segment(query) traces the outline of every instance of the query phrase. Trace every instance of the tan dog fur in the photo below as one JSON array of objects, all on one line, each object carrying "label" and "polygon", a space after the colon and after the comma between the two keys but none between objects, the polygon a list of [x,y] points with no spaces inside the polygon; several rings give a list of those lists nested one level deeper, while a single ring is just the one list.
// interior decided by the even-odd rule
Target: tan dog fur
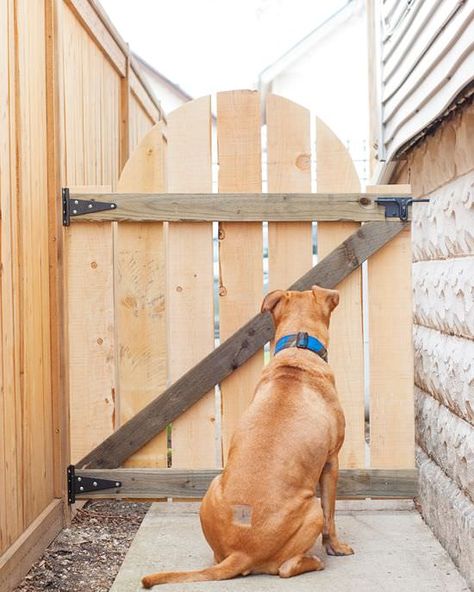
[{"label": "tan dog fur", "polygon": [[[142,584],[147,588],[161,583],[219,580],[255,573],[277,574],[281,577],[290,577],[304,572],[324,569],[324,565],[319,558],[308,553],[322,532],[324,545],[329,555],[347,555],[353,553],[352,549],[337,539],[334,518],[339,451],[344,441],[344,416],[336,393],[334,375],[329,365],[313,352],[293,347],[280,351],[265,368],[251,404],[241,419],[232,439],[227,463],[222,474],[213,480],[203,500],[200,515],[203,532],[214,553],[217,565],[203,570],[187,572],[164,572],[143,577]],[[263,300],[262,311],[272,312],[276,329],[276,340],[285,335],[304,331],[320,340],[327,347],[330,314],[340,301],[338,292],[314,286],[311,291],[299,292],[273,291]],[[315,488],[320,483],[321,501],[315,497]]]}]

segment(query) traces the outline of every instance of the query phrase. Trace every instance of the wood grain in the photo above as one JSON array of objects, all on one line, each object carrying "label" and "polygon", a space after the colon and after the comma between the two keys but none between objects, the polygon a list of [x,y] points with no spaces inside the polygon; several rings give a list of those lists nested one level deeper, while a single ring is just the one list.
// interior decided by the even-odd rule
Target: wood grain
[{"label": "wood grain", "polygon": [[[220,339],[226,339],[259,310],[263,294],[263,243],[261,223],[236,223],[221,223],[219,227],[219,307]],[[219,167],[218,182],[219,192],[261,192],[261,130],[259,93],[252,91],[230,91],[217,94],[217,134]],[[221,385],[223,453],[225,461],[231,437],[238,421],[251,399],[263,365],[263,351],[258,353],[245,369],[237,371]],[[254,201],[249,197],[248,205]]]},{"label": "wood grain", "polygon": [[[213,244],[212,223],[170,223],[168,229],[167,255],[169,374],[170,383],[176,380],[214,349],[213,257]],[[167,130],[169,149],[168,158],[169,190],[173,192],[212,191],[211,160],[211,102],[209,96],[188,103],[169,114]],[[172,466],[179,468],[200,468],[216,466],[215,425],[215,403],[214,388],[172,424]]]},{"label": "wood grain", "polygon": [[[366,221],[385,220],[385,208],[374,203],[374,195],[362,193],[252,193],[248,195],[241,193],[228,193],[221,195],[202,193],[188,195],[180,193],[144,195],[115,193],[106,195],[98,195],[94,193],[71,193],[71,198],[115,203],[117,208],[70,218],[71,222],[94,221],[122,221],[137,222],[144,221],[197,222],[210,221],[233,222],[257,222],[261,221],[280,222],[329,221]],[[406,192],[400,193],[393,191],[392,195],[406,195]],[[387,221],[394,221],[398,219],[391,218]]]},{"label": "wood grain", "polygon": [[[362,314],[362,276],[360,268],[338,285],[340,296],[340,303],[331,318],[330,335],[330,363],[335,373],[338,395],[344,411],[346,422],[345,440],[339,456],[340,466],[344,468],[361,468],[365,467],[364,370],[364,356]],[[360,182],[351,157],[347,149],[340,140],[322,120],[316,118],[316,131],[317,189],[322,192],[360,191]],[[357,222],[318,222],[317,233],[318,257],[324,257],[361,226]]]},{"label": "wood grain", "polygon": [[[369,328],[370,366],[370,451],[371,467],[397,469],[411,468],[415,466],[414,404],[413,399],[414,384],[413,369],[411,280],[412,267],[411,228],[408,224],[405,229],[391,242],[374,255],[368,262]],[[392,191],[392,186],[371,186],[367,190],[379,193]],[[410,192],[410,186],[404,185],[403,189]]]},{"label": "wood grain", "polygon": [[[165,388],[168,379],[167,356],[165,242],[163,223],[158,222],[133,225],[125,224],[117,225],[114,238],[115,294],[116,337],[118,341],[118,377],[119,391],[117,427],[131,418],[151,400],[156,392],[160,392]],[[166,143],[163,136],[163,125],[160,123],[153,127],[137,146],[127,162],[118,182],[118,189],[125,191],[164,191],[166,187]],[[167,440],[164,432],[156,437],[126,461],[125,467],[167,467]]]},{"label": "wood grain", "polygon": [[[160,470],[135,470],[129,469],[105,470],[95,469],[86,471],[76,471],[77,476],[85,476],[122,481],[122,488],[77,495],[77,499],[91,499],[100,497],[111,498],[143,498],[152,499],[168,497],[179,498],[202,498],[206,492],[213,478],[222,472],[218,469],[210,470],[180,470],[176,469]],[[418,494],[416,469],[408,470],[366,470],[362,469],[352,470],[340,470],[337,492],[338,499],[349,498],[353,499],[376,498],[411,498]]]},{"label": "wood grain", "polygon": [[[162,430],[197,401],[214,386],[220,382],[243,364],[273,338],[274,334],[273,322],[270,313],[260,313],[239,329],[203,360],[189,371],[118,430],[77,463],[77,467],[116,468],[125,459]],[[305,290],[316,284],[328,288],[333,288],[364,261],[403,230],[407,226],[400,222],[372,222],[366,224],[339,246],[322,261],[290,286],[290,290]]]},{"label": "wood grain", "polygon": [[[271,94],[267,96],[266,107],[268,170],[268,192],[311,192],[310,115],[308,110],[282,97]],[[280,289],[290,284],[312,266],[312,222],[292,222],[285,221],[277,223],[268,223],[268,265],[269,281],[268,290]],[[309,209],[315,200],[314,194],[307,197]],[[266,199],[272,204],[273,199],[267,195]],[[287,204],[287,210],[291,211],[293,205]]]}]

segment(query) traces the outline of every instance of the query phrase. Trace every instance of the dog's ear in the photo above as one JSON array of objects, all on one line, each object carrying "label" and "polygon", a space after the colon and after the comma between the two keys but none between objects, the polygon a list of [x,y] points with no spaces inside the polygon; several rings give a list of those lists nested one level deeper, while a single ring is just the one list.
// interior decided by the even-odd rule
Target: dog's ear
[{"label": "dog's ear", "polygon": [[275,308],[285,294],[285,291],[281,290],[274,290],[266,295],[262,303],[261,312],[273,312]]},{"label": "dog's ear", "polygon": [[325,313],[329,315],[337,306],[339,304],[340,296],[338,290],[333,290],[322,288],[316,285],[312,286],[312,290],[314,297],[317,302],[323,309]]}]

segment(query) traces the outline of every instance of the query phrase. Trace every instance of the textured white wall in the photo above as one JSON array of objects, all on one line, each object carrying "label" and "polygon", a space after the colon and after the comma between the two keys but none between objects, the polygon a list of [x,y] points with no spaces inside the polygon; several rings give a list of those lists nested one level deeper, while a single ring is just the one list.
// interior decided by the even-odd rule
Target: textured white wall
[{"label": "textured white wall", "polygon": [[425,519],[451,555],[470,585],[474,588],[474,140],[474,105],[470,105],[446,123],[409,153],[405,162],[400,165],[393,182],[411,182],[415,197],[430,197],[430,203],[415,205],[413,209],[413,300],[415,371],[415,403],[417,458],[420,471],[420,501]]}]

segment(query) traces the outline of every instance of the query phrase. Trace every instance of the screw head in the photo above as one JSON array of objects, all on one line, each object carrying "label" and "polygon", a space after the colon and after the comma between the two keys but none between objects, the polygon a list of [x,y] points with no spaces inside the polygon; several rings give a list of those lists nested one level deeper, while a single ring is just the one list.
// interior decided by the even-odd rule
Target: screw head
[{"label": "screw head", "polygon": [[93,484],[94,487],[97,487],[98,483],[97,485],[97,482],[94,481]]},{"label": "screw head", "polygon": [[78,205],[79,201],[78,200],[74,200],[75,205]]},{"label": "screw head", "polygon": [[74,209],[73,212],[73,214],[77,214],[77,210]]},{"label": "screw head", "polygon": [[115,485],[116,487],[120,487],[120,483],[118,482],[116,482]]},{"label": "screw head", "polygon": [[93,208],[93,205],[92,204],[88,204],[88,208],[91,209]]},{"label": "screw head", "polygon": [[81,482],[82,480],[83,479],[79,476],[80,477],[77,477],[78,482]]},{"label": "screw head", "polygon": [[84,491],[84,487],[82,485],[80,488],[80,491]]}]

